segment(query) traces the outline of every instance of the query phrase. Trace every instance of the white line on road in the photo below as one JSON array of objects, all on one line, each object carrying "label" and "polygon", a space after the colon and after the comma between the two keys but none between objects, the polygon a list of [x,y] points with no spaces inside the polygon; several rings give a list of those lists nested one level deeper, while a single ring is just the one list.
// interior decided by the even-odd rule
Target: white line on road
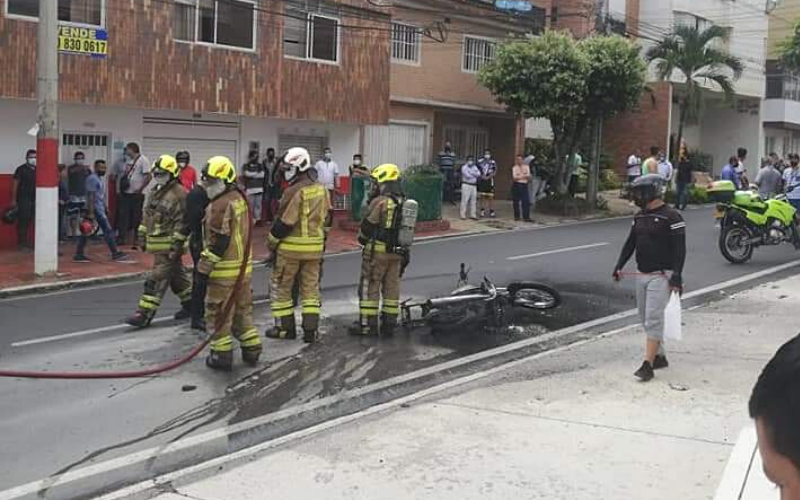
[{"label": "white line on road", "polygon": [[[560,338],[570,334],[607,324],[636,315],[636,309],[630,309],[612,315],[600,318],[532,338],[523,340],[441,363],[409,373],[277,411],[272,413],[209,431],[161,446],[154,447],[68,471],[62,475],[29,482],[0,492],[0,500],[16,500],[41,490],[103,474],[154,458],[161,454],[184,450],[241,432],[346,400],[356,398],[377,390],[382,390],[471,363]],[[449,389],[495,374],[537,358],[597,340],[592,338],[510,362],[487,370],[481,371],[342,417],[224,456],[135,485],[106,496],[102,500],[120,499],[126,496],[213,466],[219,466],[241,457],[246,456],[349,422]],[[731,287],[799,266],[798,260],[739,277],[685,294],[683,298],[690,298]],[[605,337],[625,331],[633,326],[629,325],[600,335]]]},{"label": "white line on road", "polygon": [[513,261],[525,259],[566,252],[576,251],[586,249],[599,247],[609,245],[609,242],[600,242],[591,244],[562,248],[530,254],[520,255],[506,258],[506,260]]}]

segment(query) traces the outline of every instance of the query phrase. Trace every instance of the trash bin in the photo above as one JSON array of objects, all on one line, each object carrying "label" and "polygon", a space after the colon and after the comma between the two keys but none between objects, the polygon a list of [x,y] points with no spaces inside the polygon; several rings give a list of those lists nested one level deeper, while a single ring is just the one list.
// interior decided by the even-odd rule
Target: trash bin
[{"label": "trash bin", "polygon": [[352,219],[359,222],[362,218],[362,214],[367,206],[368,194],[371,187],[371,180],[367,177],[361,177],[353,176],[350,181],[351,189],[350,204]]}]

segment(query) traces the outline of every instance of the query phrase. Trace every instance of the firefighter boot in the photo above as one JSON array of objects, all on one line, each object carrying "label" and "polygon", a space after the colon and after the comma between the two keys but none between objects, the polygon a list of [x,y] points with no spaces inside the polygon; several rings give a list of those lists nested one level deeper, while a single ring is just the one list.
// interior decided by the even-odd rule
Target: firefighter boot
[{"label": "firefighter boot", "polygon": [[136,328],[144,328],[150,325],[153,317],[138,309],[134,314],[128,317],[124,321],[125,323]]},{"label": "firefighter boot", "polygon": [[380,332],[382,336],[393,336],[396,330],[397,324],[397,316],[389,314],[382,314],[380,323]]},{"label": "firefighter boot", "polygon": [[253,328],[239,338],[242,352],[242,358],[245,363],[251,366],[256,366],[262,351],[262,344],[257,331]]},{"label": "firefighter boot", "polygon": [[357,333],[364,336],[379,336],[379,325],[377,316],[361,316]]},{"label": "firefighter boot", "polygon": [[206,359],[206,363],[207,367],[217,370],[230,372],[233,368],[233,355],[232,351],[219,351],[211,349]]},{"label": "firefighter boot", "polygon": [[265,332],[265,337],[276,339],[296,339],[296,328],[294,314],[277,318],[276,319],[276,323],[274,327]]},{"label": "firefighter boot", "polygon": [[319,314],[303,314],[303,341],[306,343],[316,343],[319,339]]},{"label": "firefighter boot", "polygon": [[174,319],[180,321],[188,319],[192,317],[191,306],[192,306],[191,301],[187,301],[182,303],[180,310],[174,314]]}]

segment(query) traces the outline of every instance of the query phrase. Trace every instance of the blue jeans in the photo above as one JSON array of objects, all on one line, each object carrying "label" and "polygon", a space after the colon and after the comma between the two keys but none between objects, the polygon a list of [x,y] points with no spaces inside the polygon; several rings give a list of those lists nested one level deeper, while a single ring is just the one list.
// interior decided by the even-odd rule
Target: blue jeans
[{"label": "blue jeans", "polygon": [[[104,237],[113,257],[115,255],[119,252],[115,239],[106,214],[104,211],[99,211],[95,210],[95,219],[102,230]],[[77,246],[75,256],[84,256],[85,249],[89,236],[81,234]]]},{"label": "blue jeans", "polygon": [[688,202],[689,183],[679,182],[677,184],[677,202],[676,206],[679,208],[684,208],[687,206]]}]

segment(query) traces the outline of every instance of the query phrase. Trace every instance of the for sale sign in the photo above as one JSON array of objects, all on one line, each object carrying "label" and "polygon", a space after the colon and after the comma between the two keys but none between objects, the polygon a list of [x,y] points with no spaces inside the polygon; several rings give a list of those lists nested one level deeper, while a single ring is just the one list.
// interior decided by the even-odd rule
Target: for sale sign
[{"label": "for sale sign", "polygon": [[58,47],[59,52],[89,55],[93,57],[98,57],[103,58],[107,56],[108,46],[108,35],[106,31],[102,29],[75,27],[71,26],[59,26]]}]

